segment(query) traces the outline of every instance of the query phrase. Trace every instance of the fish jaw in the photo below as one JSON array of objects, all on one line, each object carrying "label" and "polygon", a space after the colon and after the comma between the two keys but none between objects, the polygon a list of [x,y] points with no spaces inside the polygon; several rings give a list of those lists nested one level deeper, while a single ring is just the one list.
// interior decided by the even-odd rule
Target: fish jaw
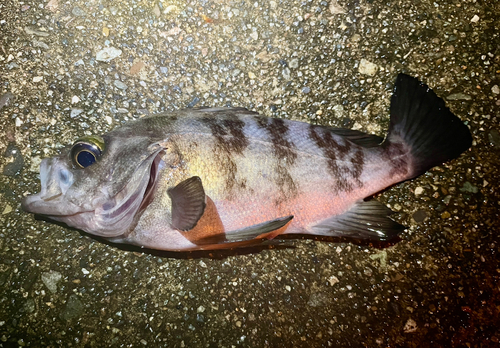
[{"label": "fish jaw", "polygon": [[97,236],[108,238],[123,235],[133,228],[139,212],[146,207],[155,190],[158,171],[158,167],[162,165],[160,157],[161,147],[140,164],[128,182],[116,195],[111,196],[107,187],[100,187],[91,201],[79,201],[74,197],[81,197],[81,189],[74,187],[73,177],[78,174],[63,160],[63,156],[42,160],[40,171],[41,189],[40,193],[24,197],[22,201],[22,209],[31,213],[45,216],[51,220],[62,222],[69,226]]}]

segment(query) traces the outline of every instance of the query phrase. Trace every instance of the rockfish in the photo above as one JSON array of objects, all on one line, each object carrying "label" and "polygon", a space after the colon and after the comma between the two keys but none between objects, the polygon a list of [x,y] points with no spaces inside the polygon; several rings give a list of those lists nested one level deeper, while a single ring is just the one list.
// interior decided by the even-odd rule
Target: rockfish
[{"label": "rockfish", "polygon": [[24,198],[22,204],[24,211],[45,216],[114,243],[125,243],[147,248],[176,251],[231,248],[258,244],[282,234],[303,234],[375,240],[389,240],[404,230],[403,226],[389,218],[391,211],[379,202],[364,199],[396,183],[413,178],[446,161],[457,157],[471,146],[472,138],[469,130],[428,86],[409,76],[400,74],[397,78],[390,106],[390,125],[386,139],[352,130],[331,128],[283,119],[265,117],[242,108],[209,108],[189,109],[147,117],[128,123],[101,136],[89,136],[78,139],[73,145],[63,149],[60,155],[42,161],[40,170],[41,192]]}]

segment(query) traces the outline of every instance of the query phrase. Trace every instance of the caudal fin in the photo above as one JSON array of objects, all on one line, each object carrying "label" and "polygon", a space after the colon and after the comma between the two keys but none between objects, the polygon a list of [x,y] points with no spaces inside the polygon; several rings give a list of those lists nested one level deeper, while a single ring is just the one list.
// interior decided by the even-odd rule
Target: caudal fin
[{"label": "caudal fin", "polygon": [[402,147],[410,151],[410,177],[418,176],[433,167],[457,157],[472,145],[472,136],[467,126],[446,107],[444,101],[440,98],[426,85],[414,78],[404,74],[398,74],[391,102],[390,113],[390,125],[388,135],[382,146],[391,153],[398,152]]}]

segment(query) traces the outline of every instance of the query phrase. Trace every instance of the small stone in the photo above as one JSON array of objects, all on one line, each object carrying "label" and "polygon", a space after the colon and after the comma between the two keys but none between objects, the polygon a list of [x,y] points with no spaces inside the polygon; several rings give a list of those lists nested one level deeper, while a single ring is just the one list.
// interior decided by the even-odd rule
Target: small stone
[{"label": "small stone", "polygon": [[41,273],[41,277],[42,281],[51,293],[56,293],[57,291],[57,283],[61,280],[62,276],[61,273],[51,270],[50,271]]},{"label": "small stone", "polygon": [[251,38],[255,40],[258,40],[258,33],[257,31],[253,31],[250,35]]},{"label": "small stone", "polygon": [[365,75],[374,76],[378,70],[378,66],[375,64],[364,59],[361,59],[358,70],[359,72],[360,73]]},{"label": "small stone", "polygon": [[330,12],[333,14],[342,14],[346,12],[344,8],[343,8],[338,4],[337,0],[331,0],[329,7]]},{"label": "small stone", "polygon": [[138,74],[145,65],[145,63],[141,61],[137,61],[130,69],[130,74],[133,75]]},{"label": "small stone", "polygon": [[84,310],[84,306],[83,304],[76,294],[71,294],[66,304],[65,308],[61,314],[61,318],[64,320],[68,320],[79,317],[83,312]]},{"label": "small stone", "polygon": [[72,104],[76,104],[76,103],[80,102],[80,98],[77,96],[73,96],[71,102]]},{"label": "small stone", "polygon": [[475,15],[474,15],[471,20],[472,23],[476,23],[480,20],[479,16]]},{"label": "small stone", "polygon": [[498,85],[494,85],[491,89],[492,93],[497,94],[497,95],[500,94],[500,87]]},{"label": "small stone", "polygon": [[250,79],[255,79],[256,77],[256,75],[252,72],[248,72],[248,75]]},{"label": "small stone", "polygon": [[82,109],[77,108],[73,108],[70,113],[70,117],[73,118],[74,118],[81,114],[84,110]]},{"label": "small stone", "polygon": [[283,76],[284,79],[289,80],[291,79],[291,73],[289,68],[287,67],[285,67],[282,72]]},{"label": "small stone", "polygon": [[4,107],[9,106],[15,98],[14,94],[8,92],[0,96],[0,110]]},{"label": "small stone", "polygon": [[302,89],[302,93],[307,94],[311,92],[311,89],[308,87],[303,87]]},{"label": "small stone", "polygon": [[96,58],[97,61],[108,62],[115,58],[116,58],[122,54],[122,50],[112,47],[107,47],[102,50],[98,52],[97,51]]},{"label": "small stone", "polygon": [[39,82],[43,80],[43,76],[37,76],[33,78],[33,82],[35,82],[35,83]]},{"label": "small stone", "polygon": [[197,309],[197,313],[203,313],[205,311],[205,307],[203,306],[199,306]]},{"label": "small stone", "polygon": [[334,114],[337,119],[342,119],[344,117],[345,111],[343,106],[341,105],[336,105],[332,107]]},{"label": "small stone", "polygon": [[417,210],[412,216],[415,221],[415,222],[419,223],[423,222],[426,218],[427,216],[427,212],[424,210]]},{"label": "small stone", "polygon": [[414,192],[417,196],[422,194],[424,191],[425,190],[421,187],[416,187]]},{"label": "small stone", "polygon": [[86,12],[79,7],[75,6],[72,10],[72,14],[78,17],[81,17],[86,15]]},{"label": "small stone", "polygon": [[444,211],[441,215],[442,220],[443,219],[447,219],[451,217],[451,215],[448,211]]},{"label": "small stone", "polygon": [[44,37],[48,37],[50,34],[46,32],[32,29],[28,27],[24,27],[25,32],[30,35],[35,35]]},{"label": "small stone", "polygon": [[472,100],[472,97],[463,93],[457,93],[447,96],[448,101],[449,100]]},{"label": "small stone", "polygon": [[289,67],[294,69],[298,68],[299,64],[299,60],[296,58],[292,58],[294,59],[291,59],[289,63]]},{"label": "small stone", "polygon": [[471,182],[466,181],[463,186],[463,187],[459,189],[462,192],[472,193],[476,193],[478,192],[478,188],[470,183]]},{"label": "small stone", "polygon": [[416,331],[417,329],[417,324],[414,320],[410,318],[406,323],[403,329],[404,333],[411,333]]},{"label": "small stone", "polygon": [[128,87],[127,85],[119,80],[114,80],[114,85],[118,88],[122,90],[126,90]]},{"label": "small stone", "polygon": [[40,169],[41,159],[39,156],[35,156],[31,157],[31,164],[29,169],[30,171],[35,173],[39,173]]},{"label": "small stone", "polygon": [[328,282],[330,283],[330,286],[332,286],[338,283],[339,283],[339,279],[335,276],[333,275],[328,278]]},{"label": "small stone", "polygon": [[496,148],[500,148],[500,133],[495,129],[494,129],[490,131],[488,135],[488,139],[491,144],[492,145]]},{"label": "small stone", "polygon": [[12,212],[12,208],[8,203],[5,207],[3,213],[2,211],[2,215],[8,214],[8,213]]}]

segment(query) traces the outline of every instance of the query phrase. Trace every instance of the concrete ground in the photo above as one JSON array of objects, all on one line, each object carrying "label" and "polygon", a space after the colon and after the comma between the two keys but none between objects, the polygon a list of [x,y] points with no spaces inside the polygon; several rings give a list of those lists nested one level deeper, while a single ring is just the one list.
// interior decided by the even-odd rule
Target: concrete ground
[{"label": "concrete ground", "polygon": [[[500,347],[499,166],[500,51],[499,26],[500,1],[492,0],[399,0],[209,1],[7,0],[0,2],[0,306],[0,347]],[[377,245],[325,240],[286,240],[284,246],[210,253],[148,253],[107,245],[70,229],[36,219],[20,209],[21,196],[39,191],[38,167],[41,159],[56,154],[61,147],[86,134],[100,134],[141,115],[193,106],[242,106],[268,115],[339,127],[354,128],[384,136],[388,125],[388,108],[394,80],[399,71],[415,76],[427,83],[470,128],[474,138],[473,147],[456,160],[437,167],[418,178],[387,189],[376,197],[399,213],[394,218],[409,227],[397,243]]]}]

